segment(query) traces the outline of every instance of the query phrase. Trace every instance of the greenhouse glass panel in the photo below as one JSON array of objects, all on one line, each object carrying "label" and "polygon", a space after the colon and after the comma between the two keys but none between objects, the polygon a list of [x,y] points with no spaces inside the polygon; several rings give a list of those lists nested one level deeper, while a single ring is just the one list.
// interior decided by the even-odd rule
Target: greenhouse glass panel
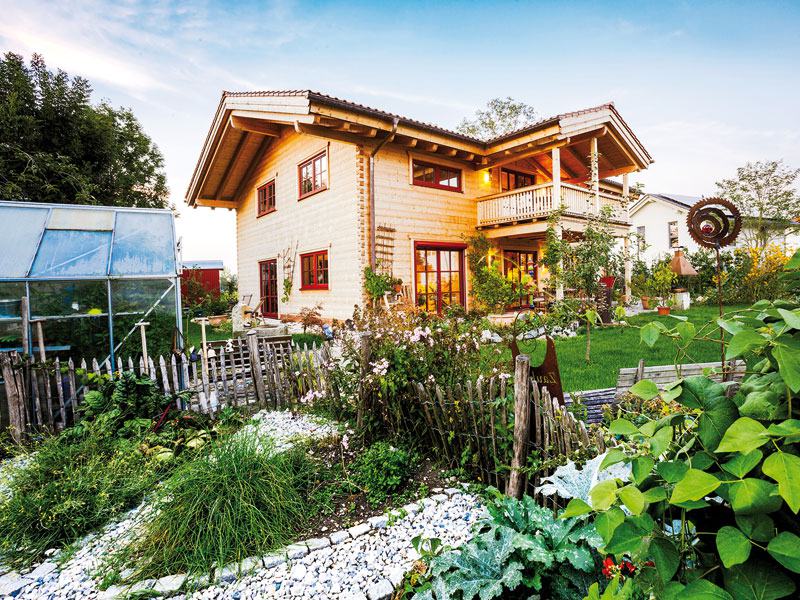
[{"label": "greenhouse glass panel", "polygon": [[6,350],[15,349],[22,352],[22,333],[21,300],[25,293],[25,283],[17,283],[0,283],[0,349]]},{"label": "greenhouse glass panel", "polygon": [[173,335],[177,325],[175,286],[173,281],[166,279],[151,279],[149,280],[120,280],[112,281],[112,299],[115,345],[120,347],[114,354],[127,361],[127,357],[137,357],[142,351],[140,329],[135,325],[142,320],[150,324],[146,328],[148,354],[156,358],[162,354],[167,360],[172,349]]},{"label": "greenhouse glass panel", "polygon": [[0,278],[20,278],[25,277],[33,259],[49,212],[48,208],[34,207],[4,206],[0,214]]},{"label": "greenhouse glass panel", "polygon": [[111,275],[175,275],[176,269],[174,248],[172,214],[167,213],[155,214],[151,213],[119,212],[116,219],[115,234],[112,254]]},{"label": "greenhouse glass panel", "polygon": [[[75,359],[84,358],[89,361],[94,358],[101,362],[110,352],[110,334],[107,310],[108,306],[107,285],[104,281],[42,281],[30,283],[30,310],[32,319],[41,320],[45,344],[48,353],[62,353]],[[34,345],[38,344],[38,340],[34,338]]]},{"label": "greenhouse glass panel", "polygon": [[107,275],[107,265],[112,232],[98,231],[54,230],[46,230],[43,237],[31,271],[30,277],[80,277],[103,276]]}]

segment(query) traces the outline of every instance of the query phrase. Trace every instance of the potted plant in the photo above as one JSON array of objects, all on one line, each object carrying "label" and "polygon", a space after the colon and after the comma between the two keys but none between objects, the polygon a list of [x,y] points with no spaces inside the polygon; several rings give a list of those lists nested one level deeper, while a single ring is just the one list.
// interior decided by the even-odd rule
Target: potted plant
[{"label": "potted plant", "polygon": [[399,278],[395,278],[392,280],[392,284],[394,292],[398,294],[402,292],[402,287],[403,281]]},{"label": "potted plant", "polygon": [[658,298],[658,304],[657,308],[660,315],[669,315],[671,307],[674,303],[671,297],[672,287],[677,277],[670,267],[668,263],[663,263],[654,270],[652,280],[653,291]]}]

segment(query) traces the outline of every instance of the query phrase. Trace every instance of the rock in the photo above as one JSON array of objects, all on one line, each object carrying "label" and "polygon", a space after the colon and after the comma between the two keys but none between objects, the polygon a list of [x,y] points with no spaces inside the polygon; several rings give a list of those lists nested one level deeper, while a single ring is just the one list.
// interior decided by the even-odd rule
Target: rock
[{"label": "rock", "polygon": [[305,541],[310,552],[324,548],[329,547],[332,541],[328,538],[313,538]]},{"label": "rock", "polygon": [[296,559],[301,558],[307,555],[309,550],[307,545],[303,543],[298,543],[287,546],[285,549],[288,559],[292,560]]},{"label": "rock", "polygon": [[388,519],[387,515],[380,515],[378,516],[372,517],[368,519],[368,523],[372,529],[381,529],[387,527]]},{"label": "rock", "polygon": [[269,569],[275,567],[286,562],[286,555],[278,553],[272,553],[274,554],[269,554],[262,557],[262,561],[264,568]]},{"label": "rock", "polygon": [[448,500],[448,496],[445,494],[443,494],[439,493],[441,494],[436,494],[431,497],[431,498],[437,502],[444,502]]},{"label": "rock", "polygon": [[463,491],[456,488],[447,488],[444,490],[447,495],[452,496],[460,494]]},{"label": "rock", "polygon": [[306,576],[308,570],[306,566],[301,563],[296,563],[292,568],[289,574],[290,578],[296,581],[302,581]]},{"label": "rock", "polygon": [[53,562],[47,561],[41,564],[35,569],[30,573],[26,575],[28,577],[32,579],[37,580],[45,577],[57,569],[57,565]]},{"label": "rock", "polygon": [[178,574],[176,575],[171,575],[163,577],[157,580],[156,581],[153,587],[153,591],[166,595],[175,593],[179,591],[188,577],[184,574]]},{"label": "rock", "polygon": [[330,534],[329,537],[332,545],[337,545],[347,540],[351,539],[350,533],[346,530],[342,530]]},{"label": "rock", "polygon": [[125,598],[128,594],[129,587],[125,586],[117,585],[115,586],[111,586],[97,596],[97,600],[113,600]]},{"label": "rock", "polygon": [[391,597],[394,590],[394,587],[390,581],[385,579],[382,579],[368,589],[367,594],[368,600],[385,600]]},{"label": "rock", "polygon": [[11,596],[15,596],[21,589],[34,582],[34,580],[27,577],[20,576],[18,573],[12,572],[0,577],[0,596],[6,595]]},{"label": "rock", "polygon": [[402,511],[403,510],[412,516],[417,514],[420,510],[420,508],[419,504],[415,503],[411,503],[402,507]]},{"label": "rock", "polygon": [[405,576],[405,570],[400,567],[394,567],[389,570],[387,576],[393,587],[394,588],[398,587],[402,582]]},{"label": "rock", "polygon": [[128,589],[128,593],[132,595],[138,593],[146,591],[151,589],[154,585],[156,580],[154,579],[147,579],[138,582],[134,584]]},{"label": "rock", "polygon": [[362,523],[348,529],[349,534],[355,539],[364,534],[370,531],[370,523]]}]

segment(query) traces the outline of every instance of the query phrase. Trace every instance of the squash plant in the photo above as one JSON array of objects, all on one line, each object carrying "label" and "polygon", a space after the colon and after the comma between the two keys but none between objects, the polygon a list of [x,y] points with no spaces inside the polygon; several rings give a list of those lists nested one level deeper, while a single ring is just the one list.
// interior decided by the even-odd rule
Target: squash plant
[{"label": "squash plant", "polygon": [[[631,559],[638,567],[632,579],[639,591],[664,599],[714,598],[744,600],[795,597],[800,571],[800,406],[800,303],[760,301],[748,310],[718,321],[732,336],[726,346],[726,359],[747,359],[748,373],[738,390],[704,376],[681,378],[661,391],[648,379],[637,383],[631,391],[647,401],[660,394],[664,399],[676,401],[682,409],[674,414],[637,425],[626,419],[613,420],[608,430],[623,442],[607,454],[603,466],[624,462],[632,467],[629,478],[604,480],[592,488],[588,502],[573,498],[562,516],[569,517],[593,512],[595,526],[603,540],[602,553]],[[683,343],[695,334],[679,324],[673,329],[659,327],[659,334]],[[642,330],[642,340],[651,346],[656,342],[651,330]],[[796,269],[800,264],[797,254],[788,265]]]}]

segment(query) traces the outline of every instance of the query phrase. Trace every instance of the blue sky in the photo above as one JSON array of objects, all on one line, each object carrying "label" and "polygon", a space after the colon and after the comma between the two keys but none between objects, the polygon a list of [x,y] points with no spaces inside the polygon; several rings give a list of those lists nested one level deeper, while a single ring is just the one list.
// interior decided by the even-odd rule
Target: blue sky
[{"label": "blue sky", "polygon": [[48,64],[91,79],[97,99],[132,107],[165,156],[173,203],[180,209],[179,227],[187,259],[221,258],[235,268],[235,235],[231,213],[183,208],[183,195],[222,89],[314,89],[452,128],[491,97],[508,96],[527,101],[544,117],[612,100],[657,161],[637,178],[651,191],[712,195],[715,182],[748,160],[780,158],[800,168],[800,84],[796,73],[800,52],[800,2],[293,2],[289,1],[213,2],[110,0],[45,2],[41,0],[0,0],[0,51],[42,52]]}]

